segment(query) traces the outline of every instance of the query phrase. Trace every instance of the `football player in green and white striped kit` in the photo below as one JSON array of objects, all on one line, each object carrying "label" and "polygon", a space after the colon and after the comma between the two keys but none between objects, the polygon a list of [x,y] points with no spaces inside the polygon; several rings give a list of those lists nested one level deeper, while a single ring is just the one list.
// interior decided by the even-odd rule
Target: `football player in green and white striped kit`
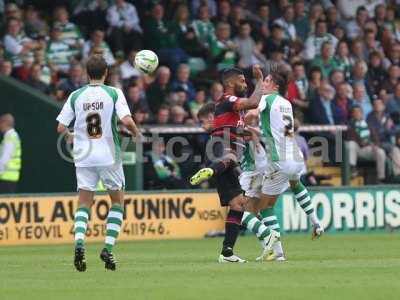
[{"label": "football player in green and white striped kit", "polygon": [[[259,139],[260,133],[258,129],[247,126],[246,128],[252,132],[252,140],[247,143],[240,165],[242,172],[239,178],[239,180],[245,196],[249,198],[247,210],[244,214],[242,220],[242,224],[244,225],[258,237],[256,229],[256,223],[250,221],[257,215],[261,218],[261,222],[270,230],[273,230],[280,233],[280,226],[273,207],[259,207],[259,203],[264,173],[267,168],[267,162],[265,150]],[[272,251],[268,256],[266,260],[271,261],[271,260],[282,261],[286,261],[284,254],[280,238],[272,245]]]},{"label": "football player in green and white striped kit", "polygon": [[[57,130],[59,134],[65,134],[68,139],[73,138],[74,147],[73,155],[76,168],[77,186],[79,193],[79,206],[76,211],[74,223],[75,249],[74,264],[76,269],[81,272],[86,271],[86,266],[84,242],[91,208],[95,191],[100,180],[108,191],[112,203],[107,218],[105,243],[100,255],[101,260],[105,263],[105,269],[116,270],[116,263],[112,250],[121,228],[123,220],[123,206],[125,179],[122,166],[120,142],[117,124],[118,120],[137,137],[141,135],[134,122],[122,91],[116,88],[104,85],[104,81],[107,75],[107,63],[101,55],[93,55],[87,62],[86,67],[89,80],[89,84],[73,92],[69,97],[57,119],[59,123]],[[74,130],[73,134],[69,131],[68,127],[75,118]]]},{"label": "football player in green and white striped kit", "polygon": [[[295,196],[296,200],[308,217],[313,227],[312,238],[314,239],[319,237],[323,234],[323,229],[319,222],[309,194],[307,188],[300,182],[300,177],[305,169],[305,165],[303,157],[294,137],[293,116],[291,103],[282,96],[286,93],[287,81],[287,76],[285,72],[276,67],[264,80],[265,87],[270,93],[262,97],[258,108],[260,124],[264,143],[265,143],[268,163],[262,186],[262,192],[260,198],[263,207],[273,207],[279,195],[286,191],[290,187]],[[262,259],[268,254],[265,250],[260,258]]]}]

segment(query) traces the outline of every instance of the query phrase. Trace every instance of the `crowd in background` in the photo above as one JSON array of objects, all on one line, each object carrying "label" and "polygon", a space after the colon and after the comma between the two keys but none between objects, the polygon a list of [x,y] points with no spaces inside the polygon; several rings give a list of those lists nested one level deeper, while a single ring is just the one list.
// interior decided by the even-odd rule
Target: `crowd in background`
[{"label": "crowd in background", "polygon": [[[351,152],[350,163],[355,166],[358,157],[379,161],[378,178],[384,181],[388,172],[385,160],[392,158],[391,174],[400,175],[400,43],[400,0],[331,0],[313,1],[293,0],[262,1],[192,0],[148,1],[144,0],[20,1],[11,2],[0,0],[0,12],[3,16],[0,26],[0,74],[14,77],[62,102],[66,100],[69,94],[86,83],[84,62],[91,53],[102,53],[110,66],[107,83],[123,89],[135,120],[139,124],[193,124],[197,122],[197,111],[204,103],[218,99],[224,90],[218,80],[218,72],[227,67],[237,65],[248,74],[253,63],[267,67],[271,63],[283,64],[290,72],[290,80],[286,97],[292,102],[296,119],[301,123],[330,125],[351,124],[348,137]],[[139,49],[152,49],[158,54],[161,65],[153,76],[144,75],[134,68],[134,57]],[[327,132],[327,138],[333,137]]]}]

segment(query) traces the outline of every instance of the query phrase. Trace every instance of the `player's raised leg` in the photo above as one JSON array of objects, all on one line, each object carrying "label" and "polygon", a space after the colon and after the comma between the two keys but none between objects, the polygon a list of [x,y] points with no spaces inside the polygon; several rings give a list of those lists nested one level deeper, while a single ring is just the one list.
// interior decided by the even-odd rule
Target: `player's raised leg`
[{"label": "player's raised leg", "polygon": [[79,202],[78,207],[75,213],[74,222],[75,251],[74,256],[74,265],[76,269],[80,272],[86,271],[86,263],[84,242],[87,229],[90,211],[93,201],[94,192],[90,191],[83,190],[79,190]]},{"label": "player's raised leg", "polygon": [[307,189],[299,180],[297,181],[290,181],[291,189],[295,196],[296,200],[303,210],[307,215],[313,227],[312,238],[313,239],[319,238],[324,232],[323,228],[320,224],[315,211],[311,198]]}]

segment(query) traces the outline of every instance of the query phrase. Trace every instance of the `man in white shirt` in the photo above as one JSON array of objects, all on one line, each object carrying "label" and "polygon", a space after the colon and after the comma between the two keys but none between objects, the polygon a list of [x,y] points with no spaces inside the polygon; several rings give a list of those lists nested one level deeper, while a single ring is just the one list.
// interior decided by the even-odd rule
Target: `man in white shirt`
[{"label": "man in white shirt", "polygon": [[[107,218],[105,246],[100,255],[101,260],[105,263],[105,269],[116,270],[116,264],[112,250],[119,233],[123,219],[123,203],[125,180],[122,165],[120,139],[118,133],[117,121],[120,120],[125,127],[132,132],[134,136],[138,137],[140,133],[134,122],[122,91],[120,89],[104,85],[104,81],[107,75],[107,63],[101,55],[93,55],[87,62],[86,67],[89,80],[89,84],[73,92],[69,97],[57,119],[59,123],[57,130],[59,134],[64,134],[69,141],[73,138],[74,149],[73,155],[76,168],[77,186],[79,193],[79,205],[75,215],[75,253],[74,264],[77,270],[81,272],[86,271],[86,266],[84,242],[90,210],[97,185],[100,180],[108,191],[112,204]],[[74,118],[74,134],[69,131],[68,127]]]},{"label": "man in white shirt", "polygon": [[128,3],[124,0],[116,0],[114,5],[113,5],[107,10],[107,14],[106,18],[109,25],[111,27],[109,33],[110,42],[113,52],[127,52],[132,49],[142,49],[142,35],[143,31],[140,25],[140,20],[135,7],[133,4]]},{"label": "man in white shirt", "polygon": [[307,39],[305,43],[305,48],[303,54],[304,59],[309,61],[313,59],[320,53],[321,49],[323,43],[329,41],[332,45],[333,49],[337,49],[336,48],[338,41],[336,37],[331,34],[327,32],[327,24],[325,20],[318,20],[316,24],[315,34],[310,35]]}]

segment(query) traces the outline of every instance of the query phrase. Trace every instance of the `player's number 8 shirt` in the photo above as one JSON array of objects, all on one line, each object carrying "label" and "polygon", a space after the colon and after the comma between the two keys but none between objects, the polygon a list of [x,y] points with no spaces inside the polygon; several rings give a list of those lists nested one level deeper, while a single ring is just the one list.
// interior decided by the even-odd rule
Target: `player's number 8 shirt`
[{"label": "player's number 8 shirt", "polygon": [[121,153],[120,140],[118,132],[117,121],[130,114],[130,111],[123,93],[120,89],[104,85],[91,85],[89,84],[75,91],[70,95],[57,119],[62,125],[69,126],[73,119],[75,118],[74,130],[73,151],[74,162],[76,167],[85,167],[108,166],[115,164],[121,160]]}]

